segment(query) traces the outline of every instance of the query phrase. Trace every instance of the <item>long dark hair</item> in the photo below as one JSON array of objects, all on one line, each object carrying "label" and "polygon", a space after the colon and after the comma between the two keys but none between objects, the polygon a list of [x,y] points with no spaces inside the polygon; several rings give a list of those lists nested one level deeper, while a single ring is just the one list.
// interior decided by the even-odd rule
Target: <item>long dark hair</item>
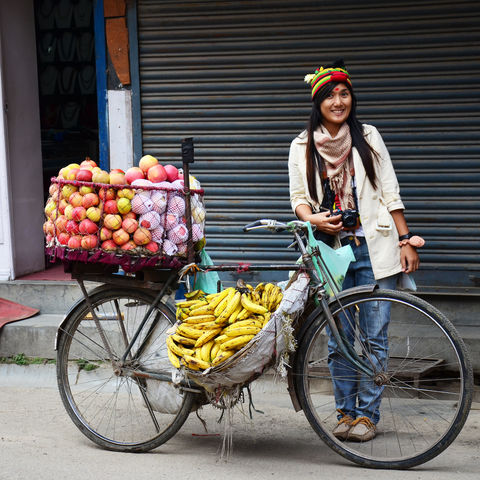
[{"label": "long dark hair", "polygon": [[[307,180],[310,197],[316,202],[319,203],[316,185],[316,176],[321,175],[325,169],[324,161],[316,149],[314,141],[314,133],[322,122],[322,118],[320,106],[323,101],[340,82],[329,82],[318,91],[313,100],[312,109],[308,124],[307,131],[306,166]],[[374,167],[374,162],[377,158],[377,154],[365,139],[362,125],[356,116],[356,111],[357,99],[350,85],[345,83],[352,97],[352,106],[350,114],[346,122],[349,126],[352,140],[352,147],[355,147],[359,153],[368,178],[375,190],[376,188],[376,177]]]}]

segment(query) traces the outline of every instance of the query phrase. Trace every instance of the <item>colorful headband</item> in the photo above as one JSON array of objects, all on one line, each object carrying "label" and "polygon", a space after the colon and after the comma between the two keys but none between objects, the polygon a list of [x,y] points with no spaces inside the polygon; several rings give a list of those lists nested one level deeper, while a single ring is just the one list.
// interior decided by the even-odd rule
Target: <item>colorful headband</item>
[{"label": "colorful headband", "polygon": [[331,81],[338,82],[347,82],[351,87],[352,85],[351,80],[347,70],[340,68],[325,68],[321,67],[316,70],[314,74],[307,74],[304,79],[305,82],[311,85],[312,89],[312,100],[320,88],[327,83]]}]

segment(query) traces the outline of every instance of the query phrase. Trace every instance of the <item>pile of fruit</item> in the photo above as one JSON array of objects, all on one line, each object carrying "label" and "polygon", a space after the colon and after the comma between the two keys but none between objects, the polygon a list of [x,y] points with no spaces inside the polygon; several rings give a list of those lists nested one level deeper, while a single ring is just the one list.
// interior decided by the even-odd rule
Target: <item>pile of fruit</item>
[{"label": "pile of fruit", "polygon": [[[185,256],[189,233],[186,224],[183,174],[173,165],[162,166],[152,155],[146,155],[139,161],[139,167],[133,167],[124,172],[118,168],[108,172],[100,169],[94,161],[88,158],[79,164],[71,164],[61,170],[50,186],[45,209],[46,220],[43,227],[46,238],[47,246],[59,245],[73,249],[93,250],[99,248],[108,252],[139,254],[165,254],[171,256]],[[192,223],[191,231],[193,242],[201,244],[204,238],[205,211],[199,182],[190,175]]]},{"label": "pile of fruit", "polygon": [[183,365],[193,370],[203,370],[221,363],[232,356],[250,342],[262,329],[268,322],[272,313],[276,310],[283,297],[283,293],[279,287],[271,283],[261,283],[254,289],[250,285],[227,288],[219,293],[206,295],[198,290],[186,295],[186,300],[177,303],[177,324],[175,332],[167,337],[168,356],[172,364],[177,368]]}]

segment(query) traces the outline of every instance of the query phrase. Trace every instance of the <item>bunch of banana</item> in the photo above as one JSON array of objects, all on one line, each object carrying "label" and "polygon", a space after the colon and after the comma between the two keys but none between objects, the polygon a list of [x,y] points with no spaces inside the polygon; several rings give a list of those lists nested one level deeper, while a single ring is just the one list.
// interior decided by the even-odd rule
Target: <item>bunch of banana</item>
[{"label": "bunch of banana", "polygon": [[182,364],[193,370],[203,370],[221,363],[241,349],[268,323],[271,313],[275,311],[283,296],[281,289],[272,283],[261,283],[255,289],[250,285],[240,288],[229,287],[219,293],[207,295],[199,290],[186,294],[186,300],[177,303],[176,317],[178,321],[175,333],[167,337],[168,356],[172,364],[178,369]]}]

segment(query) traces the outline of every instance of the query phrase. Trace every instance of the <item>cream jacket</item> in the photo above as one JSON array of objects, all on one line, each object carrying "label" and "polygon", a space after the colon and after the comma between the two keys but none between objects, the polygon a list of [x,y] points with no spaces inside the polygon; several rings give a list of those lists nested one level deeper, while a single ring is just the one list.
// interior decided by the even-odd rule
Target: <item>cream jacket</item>
[{"label": "cream jacket", "polygon": [[[399,186],[389,154],[381,136],[375,127],[365,124],[363,126],[366,140],[377,153],[379,160],[375,162],[375,169],[378,189],[374,190],[367,176],[360,156],[357,150],[353,147],[352,152],[358,201],[358,206],[375,279],[381,279],[401,272],[400,251],[398,244],[398,234],[392,217],[389,212],[404,208],[399,192]],[[301,204],[309,205],[314,213],[318,212],[322,199],[322,188],[320,176],[317,179],[317,193],[319,197],[320,204],[313,201],[308,192],[308,186],[306,172],[306,152],[307,134],[305,130],[291,142],[288,166],[289,166],[290,200],[293,211]],[[338,238],[336,244],[340,245]]]}]

